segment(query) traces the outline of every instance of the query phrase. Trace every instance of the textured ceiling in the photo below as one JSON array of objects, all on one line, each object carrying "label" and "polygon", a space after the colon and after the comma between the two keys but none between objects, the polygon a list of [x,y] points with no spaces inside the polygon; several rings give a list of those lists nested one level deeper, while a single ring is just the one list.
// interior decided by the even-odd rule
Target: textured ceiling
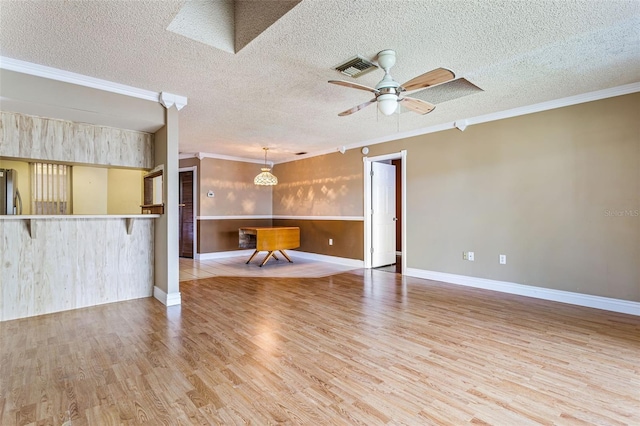
[{"label": "textured ceiling", "polygon": [[[379,138],[462,119],[640,81],[640,1],[583,1],[557,0],[501,1],[303,0],[269,26],[247,35],[254,38],[234,54],[167,30],[185,2],[177,1],[0,1],[0,55],[158,92],[164,91],[189,97],[189,103],[180,113],[180,151],[211,153],[261,159],[263,146],[270,146],[269,158],[278,162],[300,151],[313,152]],[[434,91],[435,112],[422,116],[410,112],[385,118],[372,106],[344,118],[336,114],[372,98],[367,92],[326,84],[329,79],[348,79],[330,68],[357,54],[372,60],[382,49],[393,49],[398,53],[392,76],[401,83],[436,67],[446,67],[484,90],[463,94],[453,96],[445,90]],[[245,23],[262,22],[260,2],[241,2]],[[353,81],[373,87],[384,75],[379,69]],[[418,96],[430,101],[428,90]]]}]

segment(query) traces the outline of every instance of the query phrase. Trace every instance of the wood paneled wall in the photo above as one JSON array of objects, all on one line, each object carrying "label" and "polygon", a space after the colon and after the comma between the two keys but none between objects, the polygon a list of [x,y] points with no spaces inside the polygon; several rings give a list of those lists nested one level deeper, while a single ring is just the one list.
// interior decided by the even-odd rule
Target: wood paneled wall
[{"label": "wood paneled wall", "polygon": [[154,280],[153,271],[153,219],[138,219],[134,221],[131,234],[127,234],[125,219],[117,218],[70,219],[36,219],[37,232],[35,238],[30,237],[25,220],[0,220],[0,250],[2,257],[0,268],[0,320],[7,320],[143,297],[152,296]]},{"label": "wood paneled wall", "polygon": [[153,135],[147,133],[39,117],[1,111],[0,116],[0,156],[24,159],[28,159],[138,168],[153,168]]}]

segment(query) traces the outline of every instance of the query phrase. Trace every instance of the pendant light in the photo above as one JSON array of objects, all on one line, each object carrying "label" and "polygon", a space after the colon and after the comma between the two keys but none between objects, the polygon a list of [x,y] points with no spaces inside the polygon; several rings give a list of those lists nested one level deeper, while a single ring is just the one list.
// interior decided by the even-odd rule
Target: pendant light
[{"label": "pendant light", "polygon": [[263,148],[265,155],[264,167],[260,169],[262,170],[254,179],[254,185],[269,186],[277,185],[278,181],[277,177],[270,173],[270,169],[267,165],[267,155],[268,147]]}]

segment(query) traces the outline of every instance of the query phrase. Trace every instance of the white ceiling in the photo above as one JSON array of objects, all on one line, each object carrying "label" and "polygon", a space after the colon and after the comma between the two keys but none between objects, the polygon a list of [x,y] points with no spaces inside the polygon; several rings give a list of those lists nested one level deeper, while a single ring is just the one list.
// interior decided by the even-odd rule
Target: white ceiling
[{"label": "white ceiling", "polygon": [[[270,146],[269,158],[278,162],[300,151],[317,152],[472,117],[640,81],[640,1],[515,0],[501,1],[303,0],[234,54],[167,30],[185,2],[177,1],[0,1],[0,55],[158,92],[163,91],[188,97],[188,104],[180,113],[180,151],[210,153],[258,159],[262,158],[262,146]],[[371,93],[327,84],[329,79],[344,79],[373,87],[384,75],[380,69],[355,80],[333,71],[332,67],[357,54],[372,60],[383,48],[397,51],[397,62],[391,73],[400,84],[435,67],[447,67],[485,91],[439,103],[434,113],[423,116],[409,112],[385,118],[372,106],[344,118],[336,114],[371,99]],[[429,101],[428,89],[419,97]]]}]

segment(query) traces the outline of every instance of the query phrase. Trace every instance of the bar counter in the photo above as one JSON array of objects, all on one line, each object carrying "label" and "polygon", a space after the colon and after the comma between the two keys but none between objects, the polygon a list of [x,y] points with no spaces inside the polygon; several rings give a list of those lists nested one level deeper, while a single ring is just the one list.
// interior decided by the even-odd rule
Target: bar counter
[{"label": "bar counter", "polygon": [[149,297],[153,294],[154,278],[154,221],[159,215],[138,215],[14,215],[0,216],[0,305],[0,321],[26,317],[143,297]]}]

